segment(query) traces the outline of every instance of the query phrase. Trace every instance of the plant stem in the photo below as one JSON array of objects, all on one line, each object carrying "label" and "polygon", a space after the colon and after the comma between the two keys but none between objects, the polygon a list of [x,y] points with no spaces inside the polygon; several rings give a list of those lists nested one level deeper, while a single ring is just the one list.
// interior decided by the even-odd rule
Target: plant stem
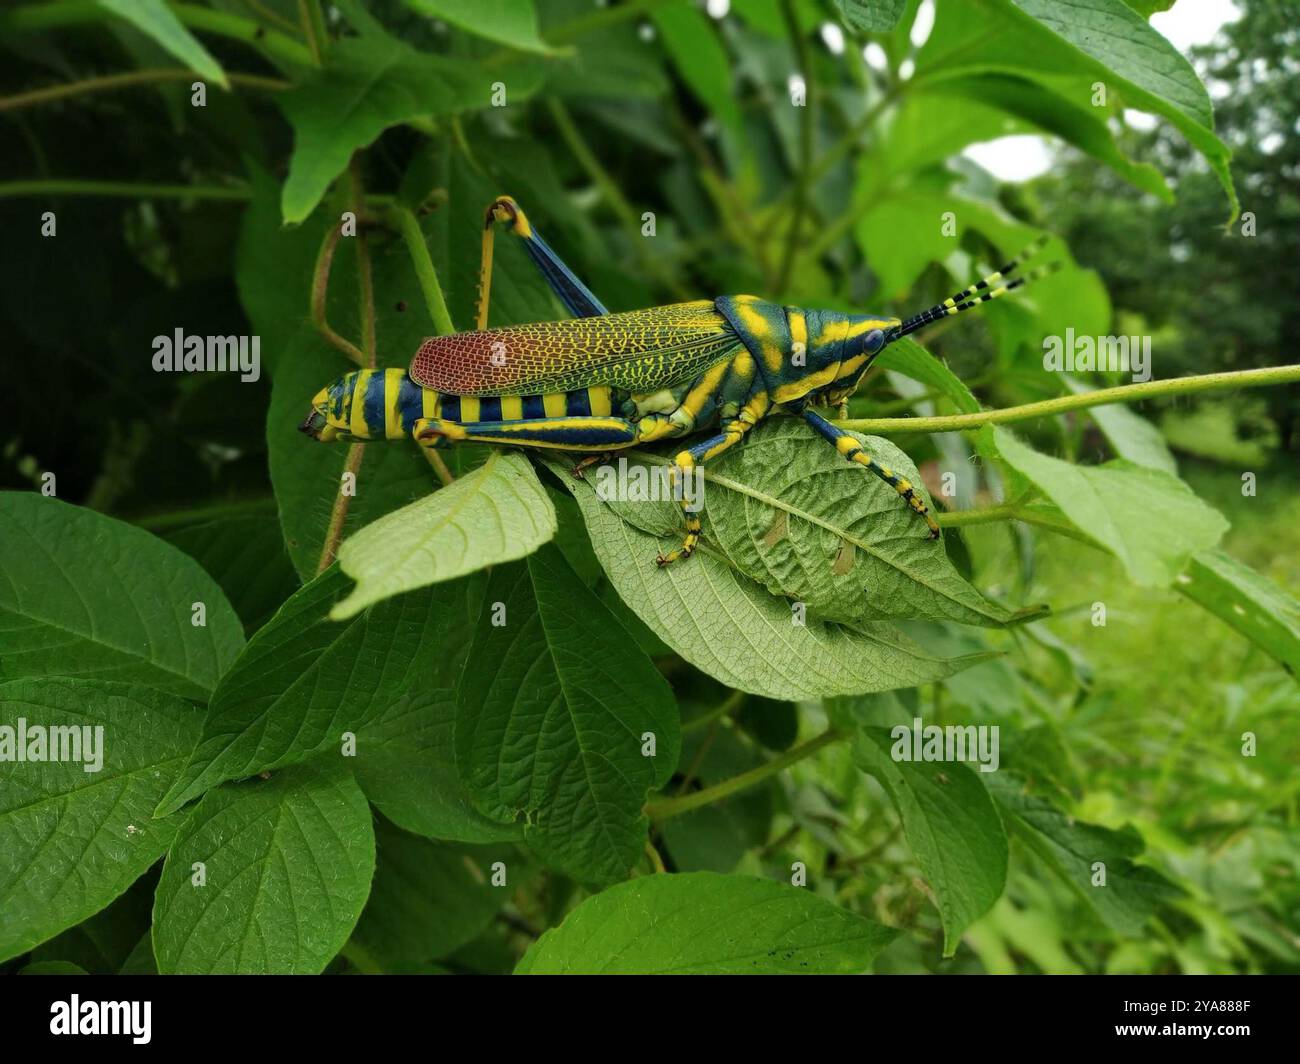
[{"label": "plant stem", "polygon": [[683,733],[695,731],[727,716],[742,706],[749,696],[745,692],[736,690],[732,692],[715,707],[707,712],[684,723],[681,728]]},{"label": "plant stem", "polygon": [[77,195],[143,199],[198,199],[232,201],[246,201],[252,199],[252,189],[245,185],[213,186],[181,184],[99,181],[87,179],[38,179],[0,183],[0,199],[13,197]]},{"label": "plant stem", "polygon": [[[363,348],[361,365],[372,369],[376,363],[376,331],[373,283],[364,227],[358,225],[355,238],[359,307]],[[331,515],[317,570],[318,574],[325,571],[334,561],[341,542],[351,497],[339,488],[332,506]],[[322,273],[318,256],[317,273],[313,285],[313,321],[319,308],[320,319],[316,326],[324,333],[332,333],[325,321],[325,296],[328,284],[329,260]],[[364,192],[358,156],[354,154],[348,168],[352,209],[359,219],[364,207]],[[364,445],[356,442],[349,445],[345,461],[345,471],[357,476],[364,456]],[[336,226],[331,229],[333,240],[327,239],[331,260],[340,229]]]},{"label": "plant stem", "polygon": [[[252,18],[195,4],[173,2],[168,6],[181,22],[190,28],[246,42],[287,63],[305,67],[314,66],[308,47],[275,30],[270,30]],[[39,31],[87,23],[100,23],[110,16],[93,0],[55,0],[55,2],[25,5],[0,13],[0,31],[11,32]]]},{"label": "plant stem", "polygon": [[661,821],[715,802],[761,782],[834,742],[846,737],[843,733],[832,727],[810,740],[759,766],[707,788],[685,795],[650,802],[645,807],[646,815],[657,821]]},{"label": "plant stem", "polygon": [[[199,76],[187,68],[153,68],[120,73],[52,86],[0,98],[0,112],[18,110],[80,95],[113,90],[139,85],[172,81],[193,81]],[[228,73],[227,77],[232,85],[269,91],[283,91],[292,87],[291,83],[282,79],[249,74]]]},{"label": "plant stem", "polygon": [[666,4],[670,0],[630,0],[630,2],[615,6],[611,5],[565,23],[547,35],[548,43],[555,44],[568,43],[587,33],[608,28],[628,19],[649,13],[654,7]]},{"label": "plant stem", "polygon": [[[367,367],[375,367],[377,357],[376,322],[373,281],[364,225],[358,224],[355,235],[358,279],[359,313],[362,324],[362,345]],[[360,220],[365,210],[365,199],[358,155],[354,154],[349,166],[349,174],[351,189],[351,206],[355,216]]]},{"label": "plant stem", "polygon": [[1023,421],[1116,402],[1134,402],[1159,396],[1191,394],[1214,390],[1275,385],[1300,381],[1300,365],[1282,366],[1190,376],[1118,386],[1001,409],[967,414],[929,417],[868,419],[851,419],[838,423],[844,428],[862,432],[941,432],[962,431],[987,425]]},{"label": "plant stem", "polygon": [[665,269],[660,261],[648,252],[642,235],[640,218],[615,181],[591,150],[562,102],[556,98],[550,98],[547,102],[551,114],[568,148],[591,181],[597,186],[606,202],[625,227],[629,240],[645,267],[655,274],[658,282],[679,298],[684,300],[690,297]]},{"label": "plant stem", "polygon": [[326,314],[329,277],[333,258],[341,232],[340,224],[331,224],[326,232],[319,250],[313,273],[313,281],[310,304],[310,317],[313,324],[324,339],[343,353],[360,367],[367,364],[366,354],[331,328],[328,323]]},{"label": "plant stem", "polygon": [[816,124],[815,94],[809,51],[794,10],[793,0],[781,0],[781,11],[804,85],[804,99],[800,117],[800,157],[793,190],[793,203],[785,245],[777,277],[776,298],[780,299],[784,295],[790,281],[798,249],[802,226],[808,206]]},{"label": "plant stem", "polygon": [[302,34],[306,41],[315,66],[319,67],[323,65],[323,41],[317,34],[319,18],[319,8],[315,8],[315,0],[298,0],[298,8]]},{"label": "plant stem", "polygon": [[[436,271],[415,214],[409,208],[398,206],[391,211],[406,244],[436,335],[450,335],[456,331],[448,311]],[[444,486],[454,483],[455,478],[441,456],[432,448],[420,446],[421,452]]]},{"label": "plant stem", "polygon": [[432,261],[416,216],[409,208],[398,206],[391,211],[405,242],[435,330],[435,334],[441,336],[450,335],[456,331],[448,310],[435,268]]},{"label": "plant stem", "polygon": [[[317,567],[317,575],[325,571],[334,562],[341,539],[351,497],[343,493],[340,479],[340,486],[333,505],[330,518]],[[351,443],[347,450],[343,472],[352,474],[355,479],[359,471],[364,453],[364,443]]]}]

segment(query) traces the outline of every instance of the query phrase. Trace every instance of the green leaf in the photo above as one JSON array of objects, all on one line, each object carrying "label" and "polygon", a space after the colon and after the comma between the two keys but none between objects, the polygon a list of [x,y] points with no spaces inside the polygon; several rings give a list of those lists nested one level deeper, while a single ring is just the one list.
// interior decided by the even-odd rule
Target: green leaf
[{"label": "green leaf", "polygon": [[539,83],[535,71],[526,64],[512,64],[508,73],[495,74],[482,63],[427,55],[384,35],[371,33],[333,42],[325,69],[276,99],[295,132],[295,144],[281,198],[282,217],[286,224],[300,223],[312,213],[333,180],[345,170],[354,151],[367,146],[389,127],[411,119],[449,115],[491,105],[494,82],[504,80],[511,103],[527,97]]},{"label": "green leaf", "polygon": [[[992,774],[987,783],[1009,829],[1020,838],[1095,911],[1106,924],[1123,935],[1140,935],[1149,917],[1161,905],[1177,897],[1182,892],[1156,870],[1133,862],[1144,850],[1142,839],[1132,827],[1117,831],[1073,819],[1042,798],[1029,793],[1024,780],[1006,771]],[[1098,882],[1097,862],[1104,865],[1105,885]]]},{"label": "green leaf", "polygon": [[644,876],[610,888],[586,900],[529,948],[515,974],[850,974],[866,972],[875,956],[898,932],[845,910],[805,890],[750,876],[697,872],[681,874]]},{"label": "green leaf", "polygon": [[960,413],[974,413],[981,409],[981,405],[965,384],[946,365],[910,338],[904,337],[888,345],[876,360],[875,364],[886,370],[901,373],[927,386],[929,390],[940,392],[950,400]]},{"label": "green leaf", "polygon": [[76,976],[89,974],[82,968],[70,961],[41,961],[28,964],[17,973],[23,975],[61,975],[66,976],[71,975]]},{"label": "green leaf", "polygon": [[[1002,625],[1043,611],[1036,609],[1018,612],[986,599],[957,573],[941,544],[929,538],[923,523],[888,484],[845,459],[799,419],[775,418],[754,428],[742,444],[704,466],[704,536],[733,566],[771,591],[803,603],[818,618],[856,623],[890,619],[924,618],[987,626]],[[885,439],[854,434],[873,458],[902,475],[926,497],[919,473],[907,455]],[[631,511],[646,508],[644,502],[614,507],[649,532],[659,529]],[[676,524],[675,504],[671,499],[658,507]]]},{"label": "green leaf", "polygon": [[733,88],[730,59],[719,38],[713,21],[695,6],[681,5],[660,7],[651,12],[654,23],[679,75],[698,99],[717,119],[738,136],[743,135],[741,115]]},{"label": "green leaf", "polygon": [[387,601],[344,625],[329,620],[328,613],[343,591],[346,580],[334,566],[294,595],[268,624],[256,634],[213,693],[201,738],[182,774],[159,807],[159,815],[173,811],[219,783],[294,764],[330,748],[340,749],[346,732],[354,733],[385,711],[421,693],[430,678],[428,662],[434,661],[466,589],[453,582]]},{"label": "green leaf", "polygon": [[1202,127],[1213,129],[1213,110],[1208,94],[1188,60],[1169,42],[1121,0],[1012,0],[1016,6],[1083,53],[1149,94],[1177,108]]},{"label": "green leaf", "polygon": [[[525,863],[512,847],[466,847],[433,842],[405,832],[380,819],[375,827],[377,864],[369,899],[351,938],[390,972],[444,957],[477,937],[518,888]],[[506,884],[492,886],[493,864],[499,861],[505,865]]]},{"label": "green leaf", "polygon": [[912,734],[912,727],[904,725],[891,729],[860,727],[854,742],[854,756],[860,767],[880,781],[900,815],[905,837],[931,889],[944,929],[944,956],[953,956],[964,930],[993,906],[1005,887],[1008,856],[1007,839],[994,804],[977,771],[960,762],[900,760],[894,750]]},{"label": "green leaf", "polygon": [[339,621],[350,618],[369,605],[405,591],[448,580],[491,566],[523,557],[554,537],[558,525],[554,508],[525,456],[493,450],[483,465],[426,498],[380,518],[345,541],[338,552],[339,566],[358,583],[349,596],[334,607],[330,616]]},{"label": "green leaf", "polygon": [[[1108,122],[1110,110],[1091,106],[1088,100],[1072,101],[1025,77],[991,74],[941,80],[929,89],[909,97],[890,131],[890,140],[908,144],[913,158],[887,158],[888,172],[907,175],[907,166],[950,158],[961,146],[1015,133],[1039,130],[1057,136],[1108,166],[1132,185],[1173,203],[1173,192],[1155,165],[1135,162],[1124,155]],[[929,149],[920,155],[916,143]]]},{"label": "green leaf", "polygon": [[284,601],[298,589],[299,583],[285,548],[279,528],[273,513],[269,516],[227,516],[165,532],[162,537],[194,559],[218,582],[248,632],[253,632],[266,623]]},{"label": "green leaf", "polygon": [[973,0],[964,4],[941,4],[932,34],[918,54],[915,80],[931,82],[968,75],[1001,74],[1035,81],[1076,108],[1091,106],[1095,83],[1102,82],[1108,90],[1107,107],[1127,106],[1166,117],[1206,159],[1228,196],[1233,217],[1239,208],[1228,167],[1230,151],[1213,133],[1213,114],[1209,96],[1188,61],[1164,38],[1120,0]]},{"label": "green leaf", "polygon": [[835,4],[847,26],[860,32],[885,32],[893,29],[901,17],[907,6],[908,0],[835,0]]},{"label": "green leaf", "polygon": [[[0,960],[15,956],[105,908],[166,852],[182,819],[150,820],[152,809],[179,771],[198,734],[201,714],[188,702],[141,686],[85,680],[25,679],[0,684],[0,790]],[[81,748],[82,761],[16,761],[17,749],[5,750],[4,742],[16,743],[20,719],[30,734],[33,726],[103,729]],[[83,760],[95,749],[103,761],[98,771],[87,771],[95,759]]]},{"label": "green leaf", "polygon": [[[1158,428],[1121,402],[1110,405],[1090,408],[1088,412],[1119,456],[1140,466],[1161,470],[1172,475],[1177,474],[1177,464]],[[1082,394],[1095,390],[1068,374],[1063,377],[1068,388],[1075,394]]]},{"label": "green leaf", "polygon": [[680,544],[681,530],[676,527],[655,535],[629,523],[597,497],[591,479],[576,481],[562,463],[550,465],[574,495],[583,511],[597,556],[622,600],[670,647],[692,664],[724,685],[778,700],[795,700],[909,687],[945,677],[991,657],[980,653],[947,660],[933,657],[893,627],[881,623],[850,625],[818,620],[813,613],[801,618],[788,601],[775,597],[705,545],[689,559],[661,568],[654,561],[660,553]]},{"label": "green leaf", "polygon": [[[0,494],[0,677],[59,675],[137,682],[188,698],[204,700],[243,646],[242,625],[218,586],[190,557],[146,532],[100,514],[28,492]],[[202,603],[206,625],[195,625],[194,605]]]},{"label": "green leaf", "polygon": [[163,0],[94,0],[98,6],[113,15],[130,23],[204,79],[214,81],[223,88],[228,89],[229,84],[222,67],[181,22]]},{"label": "green leaf", "polygon": [[1192,558],[1186,571],[1178,577],[1177,586],[1179,590],[1259,646],[1283,665],[1292,676],[1300,676],[1300,602],[1262,574],[1219,550],[1199,553]]},{"label": "green leaf", "polygon": [[498,42],[520,50],[550,55],[557,54],[538,34],[537,17],[533,0],[405,0],[408,7],[420,14],[438,18],[481,37]]},{"label": "green leaf", "polygon": [[346,941],[364,907],[375,866],[375,845],[370,808],[350,773],[337,761],[301,765],[268,779],[225,785],[208,793],[187,821],[168,854],[155,899],[153,937],[159,971],[164,974],[313,974],[321,972]]},{"label": "green leaf", "polygon": [[1171,585],[1187,565],[1191,556],[1214,547],[1228,527],[1227,520],[1197,497],[1181,480],[1163,471],[1141,467],[1122,460],[1098,466],[1078,466],[1034,451],[1003,428],[995,428],[993,438],[1000,457],[1039,488],[1080,532],[1120,560],[1136,584],[1149,587]]},{"label": "green leaf", "polygon": [[[456,757],[462,778],[485,815],[500,820],[526,818],[525,839],[546,861],[583,881],[603,884],[624,877],[643,851],[648,823],[641,810],[649,790],[666,784],[676,767],[680,744],[679,715],[669,686],[609,611],[572,571],[556,547],[545,547],[522,563],[493,570],[457,694]],[[654,733],[656,756],[643,756],[646,733]]]}]

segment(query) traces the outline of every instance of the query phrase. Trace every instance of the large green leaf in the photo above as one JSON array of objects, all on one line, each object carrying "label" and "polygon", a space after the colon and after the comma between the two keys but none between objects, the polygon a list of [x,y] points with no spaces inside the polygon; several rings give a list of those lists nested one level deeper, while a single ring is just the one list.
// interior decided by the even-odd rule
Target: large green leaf
[{"label": "large green leaf", "polygon": [[893,29],[898,22],[907,6],[908,0],[835,0],[836,6],[839,10],[844,21],[852,29],[864,32],[885,32]]},{"label": "large green leaf", "polygon": [[[18,749],[4,750],[6,739],[0,736],[0,897],[0,961],[19,954],[103,909],[166,852],[183,818],[150,819],[153,807],[179,772],[199,732],[200,712],[183,700],[141,686],[88,680],[24,679],[0,684],[0,727],[15,745],[21,719],[27,728],[54,728],[101,729],[98,741],[91,730],[92,747],[79,745],[83,759],[94,749],[103,760],[98,771],[86,771],[93,761],[17,761]],[[36,750],[24,745],[23,756]]]},{"label": "large green leaf", "polygon": [[[457,694],[456,757],[462,778],[485,814],[499,820],[525,818],[525,839],[545,860],[586,882],[605,883],[624,877],[644,849],[648,824],[641,810],[649,790],[667,783],[676,766],[680,743],[678,711],[668,685],[612,614],[579,579],[555,547],[545,547],[524,562],[493,570]],[[656,751],[653,757],[643,755],[646,733],[653,733]]]},{"label": "large green leaf", "polygon": [[648,875],[610,888],[588,899],[530,947],[516,969],[516,974],[849,974],[867,972],[873,958],[898,932],[844,910],[808,891],[749,876],[696,872],[673,875]]},{"label": "large green leaf", "polygon": [[482,465],[431,496],[389,514],[368,525],[343,543],[338,554],[340,567],[358,582],[350,595],[335,606],[331,615],[338,620],[350,618],[371,604],[408,590],[456,578],[482,568],[521,558],[552,538],[557,528],[555,510],[526,457],[494,450]]},{"label": "large green leaf", "polygon": [[939,679],[989,658],[985,653],[944,660],[930,655],[893,627],[878,623],[851,625],[819,620],[812,612],[801,618],[788,601],[773,596],[705,544],[689,559],[661,568],[654,561],[660,553],[679,544],[682,533],[678,526],[655,535],[625,521],[619,513],[597,497],[591,479],[575,480],[561,462],[551,465],[579,502],[598,558],[622,599],[653,631],[686,660],[727,686],[784,701],[909,687]]},{"label": "large green leaf", "polygon": [[408,7],[421,14],[442,19],[449,23],[482,37],[499,42],[520,50],[548,54],[555,52],[538,34],[537,16],[533,0],[405,0]]},{"label": "large green leaf", "polygon": [[163,538],[196,560],[219,584],[249,633],[261,627],[300,585],[284,546],[283,540],[273,511],[262,516],[242,515],[223,516],[162,533]]},{"label": "large green leaf", "polygon": [[741,134],[741,116],[732,84],[730,60],[720,41],[712,21],[699,9],[691,5],[662,6],[653,12],[654,23],[680,76],[699,100],[718,120],[735,133]]},{"label": "large green leaf", "polygon": [[[1015,611],[986,599],[955,570],[941,544],[929,538],[924,524],[889,485],[844,458],[797,418],[775,418],[752,429],[742,445],[704,466],[704,536],[736,569],[776,594],[804,603],[810,613],[822,619],[855,622],[889,619],[924,618],[990,626],[1021,619],[1040,610]],[[621,517],[652,533],[680,526],[676,503],[670,499],[659,503],[629,502],[612,504]],[[899,473],[925,494],[919,474],[908,456],[886,439],[858,436],[865,449],[879,462]],[[666,467],[668,458],[646,459]]]},{"label": "large green leaf", "polygon": [[220,65],[196,37],[192,35],[163,0],[94,0],[99,7],[131,24],[204,79],[213,81],[224,88],[229,88],[228,80]]},{"label": "large green leaf", "polygon": [[169,851],[155,899],[153,937],[159,971],[165,974],[314,974],[322,971],[347,940],[365,904],[375,866],[375,845],[371,811],[362,793],[341,760],[332,759],[294,767],[269,779],[226,785],[211,791],[196,808]]},{"label": "large green leaf", "polygon": [[[32,493],[0,493],[0,677],[59,675],[137,682],[189,698],[204,700],[243,646],[242,625],[220,588],[190,557],[147,532],[86,509]],[[202,604],[204,625],[195,624],[197,604]]]},{"label": "large green leaf", "polygon": [[[392,971],[444,957],[478,936],[519,887],[525,863],[513,847],[467,847],[434,842],[402,831],[381,818],[375,825],[377,864],[369,900],[353,933],[352,942],[361,946],[369,957]],[[493,863],[505,864],[505,884],[492,885]]]},{"label": "large green leaf", "polygon": [[448,627],[463,616],[464,585],[445,583],[386,602],[342,625],[330,620],[327,613],[342,595],[346,581],[334,566],[298,592],[250,642],[212,696],[201,739],[183,773],[159,807],[159,814],[169,813],[219,783],[299,762],[321,751],[342,748],[345,732],[355,733],[386,710],[423,693]]},{"label": "large green leaf", "polygon": [[991,908],[1002,892],[1006,881],[1008,850],[1006,837],[997,811],[978,773],[965,764],[920,760],[898,760],[893,756],[894,730],[862,727],[855,738],[854,753],[858,765],[881,782],[899,813],[905,837],[933,893],[944,930],[944,956],[952,956],[965,929]]},{"label": "large green leaf", "polygon": [[1171,474],[1120,460],[1097,466],[1079,466],[1036,452],[1004,429],[996,428],[993,436],[1000,458],[1038,487],[1083,534],[1122,561],[1131,578],[1141,586],[1170,586],[1185,568],[1191,556],[1214,547],[1229,526],[1223,516],[1200,500],[1181,480]]},{"label": "large green leaf", "polygon": [[1229,150],[1213,132],[1213,110],[1207,92],[1187,60],[1166,40],[1120,0],[952,0],[938,4],[934,29],[917,57],[916,79],[932,86],[946,79],[993,73],[1032,80],[1063,99],[1067,107],[1091,106],[1095,82],[1104,83],[1112,97],[1106,105],[1112,110],[1121,104],[1164,116],[1203,154],[1229,197],[1233,216],[1238,206],[1228,166]]},{"label": "large green leaf", "polygon": [[1300,677],[1300,602],[1262,574],[1218,550],[1196,554],[1176,583],[1179,590],[1259,646],[1277,660],[1294,676]]},{"label": "large green leaf", "polygon": [[[1019,837],[1095,911],[1106,924],[1124,935],[1140,935],[1149,917],[1160,905],[1177,897],[1182,892],[1155,869],[1133,862],[1145,849],[1141,838],[1131,826],[1118,831],[1074,819],[1043,798],[1030,793],[1024,780],[1006,771],[991,774],[987,784],[1011,832]],[[1104,866],[1104,885],[1101,881],[1099,864]]]},{"label": "large green leaf", "polygon": [[371,32],[359,37],[341,39],[332,44],[325,69],[276,99],[295,132],[294,149],[281,200],[283,220],[290,224],[301,222],[314,210],[332,181],[345,170],[354,151],[370,145],[386,128],[411,119],[446,115],[491,106],[494,82],[506,84],[508,103],[526,98],[538,86],[537,72],[527,65],[515,64],[497,75],[480,63],[425,54],[381,33]]}]

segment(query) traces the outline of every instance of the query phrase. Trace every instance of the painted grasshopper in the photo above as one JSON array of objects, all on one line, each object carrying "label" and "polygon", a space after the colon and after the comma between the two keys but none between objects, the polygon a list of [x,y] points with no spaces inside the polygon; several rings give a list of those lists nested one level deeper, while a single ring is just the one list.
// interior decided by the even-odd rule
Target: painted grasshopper
[{"label": "painted grasshopper", "polygon": [[[485,213],[477,330],[424,340],[407,369],[353,370],[318,393],[301,430],[321,441],[413,438],[427,448],[474,440],[503,445],[600,453],[716,430],[675,456],[675,471],[689,471],[740,442],[755,424],[773,412],[800,416],[848,460],[860,464],[891,485],[937,537],[940,529],[917,488],[866,452],[857,439],[816,412],[814,406],[845,405],[871,363],[886,345],[931,323],[1000,296],[1053,269],[1055,263],[1012,278],[1019,262],[1041,248],[1041,240],[996,272],[907,320],[782,306],[750,296],[728,296],[612,315],[552,250],[511,197],[502,196]],[[505,222],[523,241],[533,261],[575,319],[487,330],[494,225]],[[700,518],[683,503],[687,533],[680,547],[657,559],[660,566],[691,554],[700,540]],[[578,463],[580,468],[600,459],[589,457]]]}]

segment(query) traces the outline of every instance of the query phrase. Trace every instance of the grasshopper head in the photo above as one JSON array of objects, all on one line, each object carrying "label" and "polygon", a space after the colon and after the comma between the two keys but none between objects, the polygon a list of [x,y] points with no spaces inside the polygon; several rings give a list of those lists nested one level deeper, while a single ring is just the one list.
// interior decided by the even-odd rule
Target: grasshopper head
[{"label": "grasshopper head", "polygon": [[864,373],[879,352],[889,341],[900,323],[899,319],[869,315],[857,315],[826,311],[807,312],[806,321],[808,336],[809,368],[825,376],[826,382],[820,390],[828,400],[837,401],[852,394]]},{"label": "grasshopper head", "polygon": [[347,441],[370,438],[368,431],[358,434],[353,426],[365,426],[365,418],[353,419],[353,404],[363,402],[364,390],[358,391],[357,385],[363,371],[353,371],[342,376],[316,394],[312,400],[312,410],[299,426],[300,431],[322,442]]}]

